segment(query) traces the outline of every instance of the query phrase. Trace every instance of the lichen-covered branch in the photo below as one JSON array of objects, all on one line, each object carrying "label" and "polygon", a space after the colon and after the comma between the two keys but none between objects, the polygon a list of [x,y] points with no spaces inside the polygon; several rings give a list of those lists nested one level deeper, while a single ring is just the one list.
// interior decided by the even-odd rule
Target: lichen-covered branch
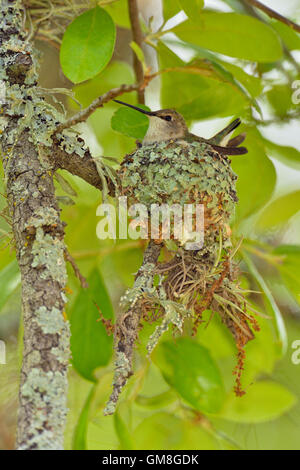
[{"label": "lichen-covered branch", "polygon": [[[103,180],[99,174],[95,160],[88,149],[84,145],[83,139],[77,136],[72,138],[77,142],[77,148],[70,148],[69,152],[65,147],[63,143],[54,135],[51,150],[49,153],[49,158],[53,165],[55,170],[59,169],[63,169],[83,179],[90,184],[100,190],[103,190]],[[113,183],[107,177],[107,184],[111,194],[113,194],[114,190]]]},{"label": "lichen-covered branch", "polygon": [[16,445],[18,449],[63,449],[65,417],[66,419],[67,373],[69,358],[69,327],[63,315],[65,301],[64,290],[66,282],[66,273],[64,257],[64,225],[60,218],[60,211],[55,198],[53,179],[53,165],[49,162],[46,143],[48,138],[50,123],[56,119],[55,113],[36,92],[37,75],[34,55],[24,35],[22,6],[20,0],[2,0],[0,8],[0,78],[6,86],[6,96],[2,107],[1,130],[2,157],[6,181],[8,201],[12,222],[16,253],[22,277],[22,296],[24,331],[24,350],[19,393],[20,402]]},{"label": "lichen-covered branch", "polygon": [[115,329],[115,349],[116,353],[115,368],[115,372],[113,384],[113,391],[104,411],[106,415],[114,413],[119,396],[128,379],[132,374],[132,363],[134,347],[137,336],[142,314],[142,304],[145,295],[153,294],[154,290],[153,285],[153,281],[155,273],[155,268],[161,249],[161,245],[151,240],[148,245],[144,253],[143,263],[136,276],[133,288],[127,291],[121,300],[121,307],[125,307],[125,313],[120,314]]}]

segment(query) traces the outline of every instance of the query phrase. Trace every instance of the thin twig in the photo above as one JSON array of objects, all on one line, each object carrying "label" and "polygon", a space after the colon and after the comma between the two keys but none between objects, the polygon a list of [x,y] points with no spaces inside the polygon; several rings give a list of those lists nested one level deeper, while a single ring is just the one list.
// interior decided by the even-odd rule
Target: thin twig
[{"label": "thin twig", "polygon": [[75,275],[79,280],[83,288],[87,288],[89,287],[87,282],[85,278],[81,273],[74,259],[66,248],[65,249],[64,254],[66,261],[68,261],[71,265],[73,269]]},{"label": "thin twig", "polygon": [[283,23],[300,33],[300,25],[296,24],[296,23],[280,14],[267,6],[256,0],[244,0],[244,2],[249,4],[262,11],[266,14],[271,18],[275,19]]},{"label": "thin twig", "polygon": [[138,90],[144,86],[140,84],[134,84],[126,85],[124,84],[119,87],[112,89],[97,98],[86,108],[77,113],[56,127],[55,134],[59,133],[63,130],[70,127],[87,120],[90,115],[97,109],[101,107],[106,103],[119,96],[127,92]]},{"label": "thin twig", "polygon": [[219,277],[219,278],[214,281],[211,287],[206,293],[203,299],[202,304],[202,305],[199,312],[197,312],[197,318],[196,318],[194,323],[193,330],[194,334],[196,334],[197,328],[201,320],[202,313],[207,309],[209,308],[212,302],[215,292],[221,285],[230,268],[230,264],[228,260],[229,259],[226,259],[223,264],[224,268]]},{"label": "thin twig", "polygon": [[[139,19],[139,12],[137,4],[137,0],[128,0],[128,9],[131,26],[132,34],[133,39],[138,46],[142,49],[143,38],[143,34],[140,26]],[[137,83],[142,83],[144,79],[144,75],[142,63],[139,60],[136,54],[133,51],[134,57],[134,69]],[[138,91],[138,101],[141,105],[145,103],[144,89]]]},{"label": "thin twig", "polygon": [[[298,73],[300,73],[300,66],[291,53],[282,38],[283,51],[286,57],[290,63],[294,66]],[[248,13],[248,14],[261,21],[267,24],[268,24],[262,17],[262,16],[257,13],[254,7],[249,4],[251,3],[246,1],[248,0],[241,0],[241,2],[244,6]],[[291,82],[291,79],[289,75],[286,71],[281,64],[278,64],[280,69],[286,76],[289,82]]]},{"label": "thin twig", "polygon": [[268,126],[274,124],[279,124],[286,123],[292,120],[297,119],[300,117],[300,115],[299,111],[295,111],[297,112],[290,112],[283,116],[275,117],[271,119],[260,120],[252,117],[252,120],[256,125],[261,126]]}]

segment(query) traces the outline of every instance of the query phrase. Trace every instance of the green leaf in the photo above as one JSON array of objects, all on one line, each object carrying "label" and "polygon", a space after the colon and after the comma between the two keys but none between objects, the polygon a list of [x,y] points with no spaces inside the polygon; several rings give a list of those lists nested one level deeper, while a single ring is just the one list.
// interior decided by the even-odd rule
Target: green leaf
[{"label": "green leaf", "polygon": [[180,10],[180,6],[178,1],[174,0],[163,0],[163,16],[165,21],[171,18],[177,14]]},{"label": "green leaf", "polygon": [[124,28],[129,28],[130,30],[130,21],[128,11],[128,6],[126,1],[118,0],[120,1],[115,1],[110,4],[104,6],[105,10],[110,14],[114,22],[115,23],[120,26]]},{"label": "green leaf", "polygon": [[179,4],[184,11],[190,19],[194,21],[198,21],[199,15],[204,5],[204,0],[178,0]]},{"label": "green leaf", "polygon": [[245,145],[249,151],[247,155],[232,158],[232,168],[238,177],[237,184],[237,192],[239,200],[236,213],[237,220],[239,221],[248,217],[256,212],[264,206],[270,199],[274,190],[276,182],[276,172],[273,164],[270,159],[266,156],[264,146],[255,132],[250,129],[246,129],[247,136]]},{"label": "green leaf", "polygon": [[[259,332],[255,332],[255,340],[249,341],[245,347],[245,369],[243,372],[242,380],[247,390],[248,384],[252,384],[254,379],[258,376],[264,373],[265,374],[271,375],[274,369],[275,364],[278,359],[278,349],[276,343],[276,338],[273,325],[269,318],[268,319],[257,317],[256,319],[260,328]],[[255,305],[252,306],[258,311],[262,309]]]},{"label": "green leaf", "polygon": [[[92,128],[102,148],[105,155],[120,157],[131,151],[134,146],[134,141],[123,134],[121,134],[111,129],[111,118],[115,110],[121,107],[110,101],[104,107],[96,110],[90,117],[88,121]],[[84,107],[88,106],[94,99],[108,90],[119,86],[123,83],[134,83],[134,75],[131,67],[127,64],[122,62],[114,61],[100,74],[93,79],[85,83],[75,86],[75,96]],[[123,101],[133,104],[136,103],[135,93],[127,93],[122,96]]]},{"label": "green leaf", "polygon": [[164,450],[166,449],[171,450],[175,449],[182,450],[182,449],[189,450],[200,450],[204,449],[209,450],[215,450],[219,448],[218,444],[213,435],[208,432],[197,423],[177,417],[172,414],[164,412],[158,412],[146,418],[138,425],[133,434],[133,440],[135,445],[135,449],[140,450]]},{"label": "green leaf", "polygon": [[[224,358],[232,357],[235,355],[236,347],[234,340],[232,335],[226,326],[222,323],[221,319],[218,315],[214,315],[211,319],[211,312],[212,311],[208,310],[203,313],[203,323],[199,325],[196,338],[203,346],[210,350],[213,359],[218,360],[224,360]],[[210,348],[213,343],[214,347]],[[207,327],[208,321],[209,323],[209,327]]]},{"label": "green leaf", "polygon": [[72,450],[87,450],[87,445],[86,441],[87,439],[87,433],[89,418],[90,407],[96,390],[95,384],[91,389],[85,402],[76,425],[74,432]]},{"label": "green leaf", "polygon": [[141,63],[143,67],[145,73],[146,69],[146,65],[144,53],[142,49],[135,41],[131,41],[130,44],[130,46],[136,55],[138,59]]},{"label": "green leaf", "polygon": [[[233,90],[231,86],[226,83],[212,83],[212,81],[207,80],[203,80],[202,87],[198,89],[197,97],[189,103],[184,104],[177,109],[188,120],[196,120],[209,119],[215,117],[224,117],[236,114],[242,113],[245,108],[245,102],[238,93]],[[186,85],[188,88],[190,79],[188,79]]]},{"label": "green leaf", "polygon": [[[195,51],[197,55],[196,57],[207,59],[204,63],[212,65],[211,70],[215,71],[216,76],[219,80],[223,78],[223,82],[231,83],[240,93],[245,95],[249,100],[249,94],[253,97],[257,96],[261,93],[263,86],[261,78],[248,74],[240,67],[236,65],[220,59],[217,54],[213,53],[194,44],[183,42],[177,40],[167,39],[164,43],[171,46],[178,46],[182,48],[191,49]],[[257,106],[256,103],[252,103]],[[208,68],[206,64],[206,68]]]},{"label": "green leaf", "polygon": [[135,403],[141,406],[149,408],[162,408],[168,405],[173,402],[178,398],[174,391],[170,389],[165,392],[163,392],[157,395],[152,396],[148,396],[138,395],[135,401]]},{"label": "green leaf", "polygon": [[[109,64],[105,70],[92,79],[87,82],[75,85],[73,89],[75,96],[82,106],[86,107],[95,99],[100,95],[104,93],[109,89],[118,87],[123,83],[127,83],[129,84],[134,83],[134,74],[132,68],[124,62],[118,61],[114,61]],[[130,103],[132,103],[132,94],[127,93],[122,96],[126,102],[131,99]],[[113,105],[110,101],[106,106]],[[97,110],[101,111],[106,108]],[[68,102],[72,105],[71,101]]]},{"label": "green leaf", "polygon": [[113,54],[116,33],[114,24],[109,14],[103,8],[97,7],[83,13],[74,20],[67,28],[63,37],[60,53],[60,60],[63,72],[73,83],[78,83],[89,79],[97,75],[107,65]]},{"label": "green leaf", "polygon": [[293,104],[292,99],[292,95],[293,91],[289,85],[275,85],[265,94],[268,100],[276,115],[280,117],[284,117],[291,108],[295,108],[297,106]]},{"label": "green leaf", "polygon": [[263,75],[268,73],[274,70],[274,69],[277,70],[278,68],[278,61],[274,62],[264,63],[257,63],[256,68],[258,74],[264,78]]},{"label": "green leaf", "polygon": [[273,420],[281,416],[291,409],[295,404],[297,400],[295,396],[287,389],[283,386],[275,382],[267,381],[260,381],[248,387],[246,394],[242,397],[236,397],[231,393],[225,403],[224,407],[220,415],[220,417],[240,423],[259,423]]},{"label": "green leaf", "polygon": [[193,450],[219,450],[220,448],[219,439],[217,439],[217,435],[215,434],[213,429],[207,429],[204,424],[203,427],[199,423],[191,421],[186,420],[183,422],[184,438],[180,449]]},{"label": "green leaf", "polygon": [[120,443],[120,447],[121,449],[132,450],[134,447],[131,434],[129,432],[128,427],[118,411],[114,413],[114,422],[116,433],[119,439]]},{"label": "green leaf", "polygon": [[[162,74],[161,78],[162,82],[161,98],[163,107],[174,107],[188,120],[205,119],[216,116],[221,117],[229,116],[242,112],[245,108],[249,106],[249,100],[245,95],[237,86],[232,84],[232,79],[225,78],[223,73],[218,70],[208,61],[204,59],[195,60],[188,64],[184,62],[168,48],[163,43],[159,43],[158,48],[161,69],[169,69],[169,71]],[[180,90],[180,93],[174,93],[174,89]]]},{"label": "green leaf", "polygon": [[278,269],[286,286],[291,291],[300,304],[300,245],[280,245],[273,250],[272,253],[273,255],[282,257],[282,261],[278,263]]},{"label": "green leaf", "polygon": [[166,381],[170,385],[191,405],[197,410],[211,413],[215,412],[221,407],[224,393],[222,381],[220,373],[208,350],[204,347],[189,338],[180,338],[176,342],[168,341],[161,343],[154,352],[153,359],[155,363],[160,369]]},{"label": "green leaf", "polygon": [[0,284],[1,288],[0,307],[0,311],[7,301],[9,297],[13,292],[19,285],[21,281],[20,273],[17,261],[15,260],[10,263],[4,268],[0,272]]},{"label": "green leaf", "polygon": [[154,449],[158,450],[167,449],[169,450],[179,448],[183,437],[183,428],[181,420],[173,415],[165,412],[161,412],[152,415],[142,421],[142,422],[135,430],[133,434],[133,438],[135,445],[135,449],[149,450]]},{"label": "green leaf", "polygon": [[281,22],[276,20],[272,20],[271,25],[281,37],[283,40],[286,47],[290,50],[295,50],[300,49],[300,35],[285,24]]},{"label": "green leaf", "polygon": [[57,198],[56,198],[59,203],[63,205],[70,206],[74,205],[76,203],[68,196],[57,196]]},{"label": "green leaf", "polygon": [[55,178],[61,187],[65,192],[71,196],[76,197],[77,197],[77,193],[76,192],[72,186],[61,174],[56,172],[55,174]]},{"label": "green leaf", "polygon": [[[149,123],[147,116],[133,109],[121,107],[113,114],[111,121],[111,125],[112,129],[128,136],[141,140],[143,139],[147,131]],[[146,106],[139,105],[139,107],[149,110]]]},{"label": "green leaf", "polygon": [[218,61],[225,69],[231,73],[233,77],[245,87],[252,97],[256,97],[260,95],[263,89],[263,84],[261,78],[251,75],[243,70],[243,68],[231,63],[223,61]]},{"label": "green leaf", "polygon": [[276,228],[281,227],[294,215],[299,212],[300,208],[300,191],[294,191],[278,198],[271,202],[262,213],[259,218],[257,222],[257,228],[260,230],[272,229]]},{"label": "green leaf", "polygon": [[245,7],[240,1],[241,0],[222,0],[226,3],[234,10],[241,13],[247,13],[247,9]]},{"label": "green leaf", "polygon": [[229,56],[249,60],[261,62],[272,62],[278,60],[282,57],[282,49],[280,41],[276,33],[267,25],[254,18],[248,16],[235,13],[219,13],[204,11],[199,16],[197,23],[188,20],[178,25],[172,30],[180,39]]},{"label": "green leaf", "polygon": [[262,139],[263,143],[265,147],[266,151],[270,157],[274,158],[280,161],[286,165],[296,169],[300,169],[300,152],[293,147],[287,146],[282,146],[270,141],[266,139]]},{"label": "green leaf", "polygon": [[89,289],[81,290],[77,298],[71,313],[70,323],[71,329],[71,343],[72,361],[74,366],[78,373],[88,380],[92,381],[96,381],[93,373],[96,368],[107,365],[112,355],[112,337],[108,336],[103,325],[99,320],[99,313],[95,304],[97,304],[105,318],[109,319],[113,319],[113,310],[110,299],[103,281],[98,269],[94,269],[88,279]]},{"label": "green leaf", "polygon": [[266,282],[259,272],[251,258],[243,249],[242,251],[242,256],[251,274],[257,283],[259,287],[265,295],[265,303],[267,311],[273,316],[275,320],[281,354],[284,355],[287,350],[288,342],[287,337],[287,333],[284,320],[280,310]]}]

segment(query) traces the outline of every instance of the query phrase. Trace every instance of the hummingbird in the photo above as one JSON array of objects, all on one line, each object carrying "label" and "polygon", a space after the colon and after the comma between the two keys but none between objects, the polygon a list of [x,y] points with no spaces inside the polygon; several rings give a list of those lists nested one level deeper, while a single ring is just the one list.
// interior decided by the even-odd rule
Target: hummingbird
[{"label": "hummingbird", "polygon": [[241,134],[230,140],[230,135],[241,123],[240,118],[236,119],[210,139],[206,139],[189,132],[187,125],[182,115],[173,109],[163,109],[155,111],[148,111],[138,107],[119,100],[112,100],[118,103],[124,105],[142,113],[149,117],[149,127],[141,145],[146,145],[158,142],[181,139],[187,142],[191,142],[195,141],[208,144],[216,151],[220,154],[225,155],[241,155],[247,153],[247,148],[238,146],[245,140],[245,134]]}]

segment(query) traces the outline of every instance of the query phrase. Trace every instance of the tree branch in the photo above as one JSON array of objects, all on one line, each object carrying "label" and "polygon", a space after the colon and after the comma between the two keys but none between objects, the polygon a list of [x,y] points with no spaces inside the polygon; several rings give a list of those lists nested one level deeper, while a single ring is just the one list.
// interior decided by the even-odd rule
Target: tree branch
[{"label": "tree branch", "polygon": [[[102,189],[106,177],[109,192],[114,193],[113,183],[106,174],[102,175],[95,161],[79,135],[68,133],[65,129],[85,120],[100,106],[123,93],[143,89],[149,82],[121,86],[108,92],[95,100],[90,106],[63,123],[56,125],[61,118],[56,109],[45,103],[36,89],[37,83],[36,60],[24,30],[22,0],[2,0],[0,8],[0,57],[1,61],[0,78],[3,82],[6,90],[5,102],[2,106],[0,120],[0,131],[4,171],[7,184],[7,195],[17,256],[22,278],[22,297],[24,328],[24,352],[19,393],[19,413],[16,445],[18,449],[63,449],[67,393],[67,373],[69,362],[69,327],[64,315],[64,291],[67,279],[65,261],[64,228],[55,194],[53,175],[58,168],[62,168],[82,178],[97,188]],[[66,254],[82,283],[84,279],[79,274],[73,259]]]},{"label": "tree branch", "polygon": [[[83,156],[79,155],[75,150],[71,153],[67,153],[62,146],[62,145],[58,138],[54,135],[53,140],[53,144],[48,157],[53,165],[54,170],[60,169],[64,169],[72,174],[81,178],[99,190],[103,190],[103,181],[99,174],[96,163],[89,150],[83,148],[83,140],[79,137],[74,137],[78,143],[81,143],[82,147]],[[115,189],[112,181],[106,178],[109,194],[113,195]]]},{"label": "tree branch", "polygon": [[271,18],[275,19],[285,24],[293,29],[297,32],[300,33],[300,25],[296,24],[296,23],[280,14],[267,6],[256,0],[244,0],[244,3],[247,3],[258,9],[262,11],[266,14]]},{"label": "tree branch", "polygon": [[71,127],[79,123],[86,121],[91,114],[106,103],[119,96],[125,93],[137,90],[142,89],[143,85],[141,82],[139,84],[121,85],[120,87],[112,89],[95,99],[88,107],[81,111],[77,113],[70,118],[64,122],[58,125],[55,131],[55,134],[59,133],[63,130]]},{"label": "tree branch", "polygon": [[[139,12],[137,4],[137,0],[128,0],[128,8],[131,26],[132,34],[133,39],[138,46],[142,49],[143,39],[143,34],[140,26],[139,19]],[[136,54],[133,52],[134,67],[136,79],[137,83],[142,83],[144,79],[143,67]],[[142,90],[138,90],[138,101],[141,105],[145,103],[144,89],[140,89]]]},{"label": "tree branch", "polygon": [[19,393],[19,409],[17,439],[16,445],[18,449],[63,449],[65,424],[67,409],[67,373],[69,362],[69,327],[63,316],[65,300],[63,295],[66,282],[66,270],[64,258],[64,225],[60,218],[60,210],[56,201],[53,180],[53,167],[48,161],[40,143],[47,136],[42,123],[53,118],[45,112],[47,108],[35,94],[37,79],[34,57],[23,29],[22,5],[20,0],[2,0],[0,8],[0,52],[1,64],[0,77],[5,84],[6,94],[3,106],[6,118],[0,122],[3,164],[7,185],[7,198],[12,224],[16,253],[22,280],[22,298],[24,333],[24,350]]},{"label": "tree branch", "polygon": [[[251,2],[247,2],[247,0],[240,0],[243,5],[248,13],[255,18],[256,18],[266,24],[268,24],[262,17],[261,15],[257,13],[255,9],[251,4]],[[298,73],[300,73],[300,67],[298,63],[293,56],[286,45],[282,39],[283,51],[284,53],[289,62],[294,66]],[[281,64],[279,63],[278,65],[280,69],[286,76],[289,82],[291,82],[291,79],[289,75]]]},{"label": "tree branch", "polygon": [[138,333],[139,326],[142,315],[142,305],[145,295],[152,287],[155,274],[155,267],[161,251],[162,245],[156,243],[151,239],[148,245],[144,252],[143,258],[143,262],[135,278],[134,286],[125,293],[123,300],[128,306],[127,311],[118,317],[115,329],[115,348],[116,352],[115,369],[113,384],[113,390],[104,410],[105,415],[114,414],[119,396],[132,373],[132,365],[134,346]]}]

